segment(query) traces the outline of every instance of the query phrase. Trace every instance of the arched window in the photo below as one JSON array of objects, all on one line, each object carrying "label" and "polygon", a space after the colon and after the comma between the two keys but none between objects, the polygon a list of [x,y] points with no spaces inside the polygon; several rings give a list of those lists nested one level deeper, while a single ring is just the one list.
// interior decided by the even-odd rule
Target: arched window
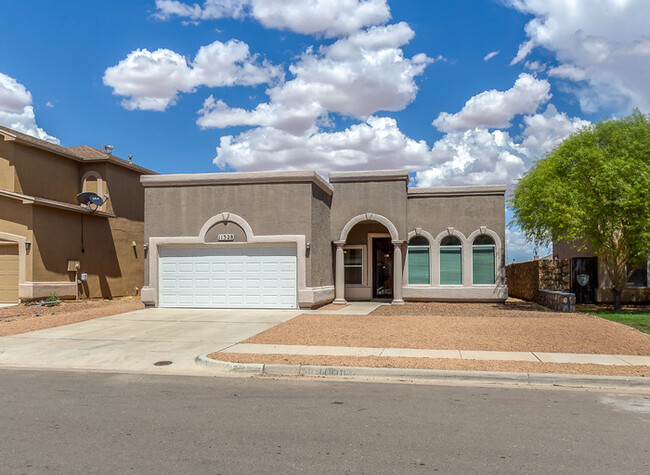
[{"label": "arched window", "polygon": [[473,285],[491,285],[495,284],[495,245],[494,241],[490,236],[484,235],[479,235],[474,240],[472,249],[473,281]]},{"label": "arched window", "polygon": [[428,240],[421,236],[415,236],[408,242],[408,284],[415,285],[426,285],[430,284],[430,245]]},{"label": "arched window", "polygon": [[460,239],[455,236],[446,236],[440,243],[440,285],[462,285],[462,245]]}]

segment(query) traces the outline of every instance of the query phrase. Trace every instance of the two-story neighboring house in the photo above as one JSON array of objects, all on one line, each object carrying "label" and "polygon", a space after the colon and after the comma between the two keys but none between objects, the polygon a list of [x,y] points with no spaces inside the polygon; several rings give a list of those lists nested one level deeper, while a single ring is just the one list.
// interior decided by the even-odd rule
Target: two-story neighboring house
[{"label": "two-story neighboring house", "polygon": [[[0,302],[13,302],[48,296],[55,292],[60,298],[114,297],[138,294],[143,284],[144,191],[139,178],[154,172],[100,150],[85,146],[65,148],[0,126]],[[92,214],[88,207],[79,204],[76,197],[81,191],[91,191],[109,199]]]}]

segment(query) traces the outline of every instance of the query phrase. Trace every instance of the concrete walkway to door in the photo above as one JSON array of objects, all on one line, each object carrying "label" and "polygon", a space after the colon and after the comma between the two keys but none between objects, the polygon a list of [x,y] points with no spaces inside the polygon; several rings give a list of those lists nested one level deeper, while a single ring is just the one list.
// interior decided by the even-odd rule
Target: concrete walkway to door
[{"label": "concrete walkway to door", "polygon": [[[195,358],[201,353],[223,350],[298,315],[306,313],[325,313],[368,314],[381,304],[368,302],[360,302],[338,311],[232,309],[185,309],[151,308],[18,335],[0,338],[0,367],[17,367],[92,370],[149,372],[205,372],[204,368],[195,364]],[[153,366],[157,361],[173,361],[169,366]]]}]

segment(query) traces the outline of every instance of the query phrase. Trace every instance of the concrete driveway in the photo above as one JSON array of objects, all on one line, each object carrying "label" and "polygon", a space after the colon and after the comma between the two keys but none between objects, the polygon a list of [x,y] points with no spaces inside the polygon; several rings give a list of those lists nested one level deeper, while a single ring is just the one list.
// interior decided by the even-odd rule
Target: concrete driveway
[{"label": "concrete driveway", "polygon": [[[304,312],[300,310],[227,310],[205,309],[163,309],[156,308],[141,310],[23,334],[0,338],[0,366],[43,368],[174,372],[203,371],[194,362],[195,356],[205,352],[222,350]],[[173,361],[170,366],[154,366],[154,363],[166,360]]]}]

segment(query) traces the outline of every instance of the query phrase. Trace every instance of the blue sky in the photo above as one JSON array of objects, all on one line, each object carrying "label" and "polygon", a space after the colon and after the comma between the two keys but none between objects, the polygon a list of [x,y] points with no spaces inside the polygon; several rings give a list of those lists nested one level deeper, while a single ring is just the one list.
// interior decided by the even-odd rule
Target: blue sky
[{"label": "blue sky", "polygon": [[[0,57],[0,124],[67,146],[113,144],[115,153],[161,173],[314,168],[324,175],[333,170],[408,168],[416,186],[505,183],[510,187],[531,164],[570,133],[592,121],[628,114],[634,106],[648,113],[650,73],[650,3],[642,0],[279,0],[211,0],[192,3],[171,0],[87,2],[4,1],[0,42],[5,46]],[[509,260],[529,258],[533,249],[514,228],[508,233]]]}]

